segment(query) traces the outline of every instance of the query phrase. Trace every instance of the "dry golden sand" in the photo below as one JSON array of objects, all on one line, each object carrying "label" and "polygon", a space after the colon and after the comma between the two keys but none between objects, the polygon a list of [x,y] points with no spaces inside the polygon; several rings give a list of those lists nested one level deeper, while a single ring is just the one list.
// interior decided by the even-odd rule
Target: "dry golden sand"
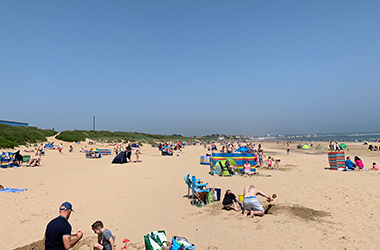
[{"label": "dry golden sand", "polygon": [[[308,151],[296,150],[296,145],[292,143],[290,154],[286,155],[286,146],[274,143],[264,143],[264,148],[271,156],[281,158],[281,168],[277,170],[257,169],[263,175],[250,177],[213,177],[208,174],[209,166],[199,165],[199,157],[207,151],[201,146],[188,146],[180,156],[162,157],[156,148],[146,145],[142,147],[141,164],[111,165],[114,155],[97,159],[85,159],[84,153],[79,153],[79,148],[84,145],[74,145],[74,153],[68,153],[68,143],[64,143],[64,150],[61,155],[56,151],[47,151],[40,167],[0,169],[0,183],[5,187],[28,188],[28,190],[19,194],[0,193],[1,214],[0,219],[1,231],[0,249],[13,249],[24,246],[21,250],[42,249],[41,241],[47,223],[58,215],[58,206],[65,201],[70,201],[75,211],[69,220],[74,232],[81,230],[84,234],[84,240],[74,249],[89,249],[95,238],[90,226],[95,220],[101,220],[117,237],[116,241],[118,250],[123,246],[122,240],[128,237],[131,241],[129,249],[144,249],[143,235],[153,230],[164,229],[169,239],[174,235],[183,236],[195,244],[197,249],[219,250],[244,249],[378,249],[380,245],[378,225],[380,224],[379,172],[343,172],[324,170],[328,165],[327,151]],[[267,194],[277,193],[277,197],[267,215],[261,218],[247,219],[237,212],[221,210],[221,203],[217,202],[201,208],[191,206],[189,201],[185,196],[188,189],[182,178],[187,172],[224,191],[229,187],[236,194],[240,194],[246,185],[253,184]],[[359,155],[368,169],[374,160],[380,164],[380,152],[367,152],[366,147],[358,143],[349,143],[349,156]],[[258,198],[267,209],[268,204],[263,197]]]}]

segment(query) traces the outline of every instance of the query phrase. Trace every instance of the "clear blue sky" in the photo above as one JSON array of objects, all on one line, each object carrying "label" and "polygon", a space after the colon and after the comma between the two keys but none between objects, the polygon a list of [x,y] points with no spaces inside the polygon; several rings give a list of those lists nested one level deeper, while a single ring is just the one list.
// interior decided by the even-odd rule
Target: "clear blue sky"
[{"label": "clear blue sky", "polygon": [[24,121],[31,125],[59,130],[92,129],[92,115],[96,113],[97,129],[169,134],[200,135],[216,133],[253,135],[274,134],[373,131],[379,131],[380,80],[380,1],[356,1],[345,0],[308,1],[258,0],[236,1],[207,0],[143,1],[131,0],[115,1],[39,1],[16,0],[0,2],[0,53],[1,119]]}]

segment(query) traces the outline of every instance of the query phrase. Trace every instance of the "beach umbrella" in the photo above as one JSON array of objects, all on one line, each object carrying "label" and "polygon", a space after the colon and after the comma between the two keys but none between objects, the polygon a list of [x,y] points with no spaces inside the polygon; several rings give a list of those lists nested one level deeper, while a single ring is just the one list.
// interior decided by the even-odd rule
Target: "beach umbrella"
[{"label": "beach umbrella", "polygon": [[340,146],[342,148],[347,148],[347,145],[343,143],[341,143]]},{"label": "beach umbrella", "polygon": [[236,149],[235,152],[247,152],[251,150],[246,147],[240,147]]},{"label": "beach umbrella", "polygon": [[302,146],[302,149],[310,149],[312,148],[308,145],[306,144]]},{"label": "beach umbrella", "polygon": [[89,151],[91,152],[95,152],[100,150],[96,148],[93,148]]}]

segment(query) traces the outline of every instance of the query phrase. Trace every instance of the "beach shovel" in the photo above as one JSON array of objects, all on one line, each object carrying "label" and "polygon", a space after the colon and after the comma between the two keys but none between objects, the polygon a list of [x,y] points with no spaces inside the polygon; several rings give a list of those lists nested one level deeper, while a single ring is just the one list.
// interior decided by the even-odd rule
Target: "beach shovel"
[{"label": "beach shovel", "polygon": [[121,248],[122,250],[127,249],[127,243],[131,241],[128,239],[124,239],[123,242],[125,244],[124,247]]}]

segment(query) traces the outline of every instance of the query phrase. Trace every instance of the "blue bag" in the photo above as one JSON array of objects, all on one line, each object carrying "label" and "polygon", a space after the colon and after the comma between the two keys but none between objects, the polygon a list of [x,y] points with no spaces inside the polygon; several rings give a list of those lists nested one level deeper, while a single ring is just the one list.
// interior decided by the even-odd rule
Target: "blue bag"
[{"label": "blue bag", "polygon": [[[182,237],[174,236],[172,240],[172,246],[171,250],[191,250],[195,249],[195,245],[189,242],[186,238]],[[183,247],[183,248],[180,247],[184,246]]]}]

